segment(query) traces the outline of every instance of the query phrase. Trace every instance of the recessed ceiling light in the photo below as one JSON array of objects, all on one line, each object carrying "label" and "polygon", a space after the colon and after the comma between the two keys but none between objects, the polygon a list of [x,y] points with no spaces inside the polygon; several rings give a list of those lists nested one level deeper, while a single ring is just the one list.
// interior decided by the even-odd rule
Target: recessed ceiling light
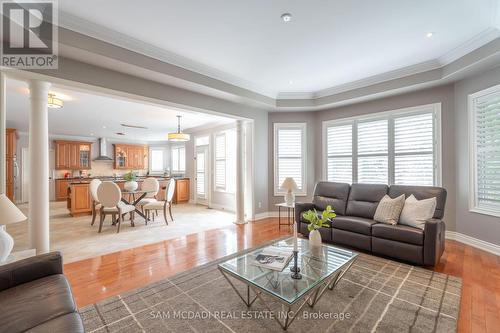
[{"label": "recessed ceiling light", "polygon": [[291,85],[295,82],[292,80],[290,80],[289,83]]},{"label": "recessed ceiling light", "polygon": [[90,136],[94,136],[94,133],[90,133]]},{"label": "recessed ceiling light", "polygon": [[434,33],[432,32],[428,32],[426,35],[427,38],[430,38],[434,36]]},{"label": "recessed ceiling light", "polygon": [[102,126],[103,129],[106,129],[106,126]]},{"label": "recessed ceiling light", "polygon": [[292,15],[289,13],[285,13],[281,15],[281,19],[285,22],[290,22],[292,18]]}]

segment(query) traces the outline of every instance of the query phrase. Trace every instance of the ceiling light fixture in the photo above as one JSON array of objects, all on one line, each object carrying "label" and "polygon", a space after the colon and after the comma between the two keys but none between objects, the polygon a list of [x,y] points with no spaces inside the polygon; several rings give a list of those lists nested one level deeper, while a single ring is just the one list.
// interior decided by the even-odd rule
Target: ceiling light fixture
[{"label": "ceiling light fixture", "polygon": [[178,125],[177,132],[169,133],[168,134],[168,139],[169,141],[178,142],[185,142],[190,140],[190,135],[185,133],[182,133],[180,127],[180,122],[181,116],[179,115],[177,116],[178,120]]},{"label": "ceiling light fixture", "polygon": [[48,107],[51,108],[62,108],[63,106],[63,101],[60,99],[56,98],[54,94],[49,93],[48,96]]},{"label": "ceiling light fixture", "polygon": [[281,19],[285,22],[290,22],[292,18],[292,15],[289,13],[285,13],[281,15]]},{"label": "ceiling light fixture", "polygon": [[434,36],[434,33],[432,32],[428,32],[426,35],[427,38],[430,38]]}]

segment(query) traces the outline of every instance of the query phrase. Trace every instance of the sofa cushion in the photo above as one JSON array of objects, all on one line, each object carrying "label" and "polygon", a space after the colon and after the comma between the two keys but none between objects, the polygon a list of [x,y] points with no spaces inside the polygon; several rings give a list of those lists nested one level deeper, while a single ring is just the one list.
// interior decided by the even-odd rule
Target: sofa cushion
[{"label": "sofa cushion", "polygon": [[55,274],[13,287],[0,292],[0,323],[2,323],[2,331],[9,332],[22,332],[58,317],[76,311],[76,307],[67,279],[61,274]]},{"label": "sofa cushion", "polygon": [[385,223],[393,225],[397,224],[399,220],[401,212],[405,203],[405,196],[403,195],[393,199],[386,194],[379,203],[374,216],[374,220],[378,222]]},{"label": "sofa cushion", "polygon": [[57,332],[69,332],[74,333],[85,332],[82,321],[80,315],[76,312],[63,315],[49,321],[43,323],[28,330],[25,332],[34,333]]},{"label": "sofa cushion", "polygon": [[404,193],[407,199],[412,193],[418,201],[419,200],[435,197],[437,201],[435,212],[433,217],[436,219],[442,219],[444,215],[445,205],[447,195],[447,191],[443,188],[440,187],[422,186],[393,185],[389,189],[388,195],[392,198],[394,198],[399,196]]},{"label": "sofa cushion", "polygon": [[388,186],[381,184],[353,184],[349,193],[346,214],[344,215],[361,217],[369,219],[373,219],[377,207],[380,200],[387,194]]},{"label": "sofa cushion", "polygon": [[423,245],[424,237],[424,233],[421,229],[403,225],[392,225],[380,223],[372,225],[372,236],[375,237],[408,243],[418,245]]},{"label": "sofa cushion", "polygon": [[314,192],[313,204],[320,210],[325,210],[328,205],[331,205],[337,215],[345,215],[347,202],[349,194],[350,189],[350,185],[346,183],[326,182],[317,182]]},{"label": "sofa cushion", "polygon": [[339,229],[367,235],[371,235],[371,229],[372,225],[376,223],[374,220],[360,217],[350,216],[339,216],[334,219],[331,226],[335,229]]}]

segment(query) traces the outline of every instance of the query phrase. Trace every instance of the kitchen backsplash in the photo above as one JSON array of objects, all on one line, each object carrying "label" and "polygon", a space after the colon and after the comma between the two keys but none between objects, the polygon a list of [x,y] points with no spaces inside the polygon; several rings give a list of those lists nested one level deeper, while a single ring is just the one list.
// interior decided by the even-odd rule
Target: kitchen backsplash
[{"label": "kitchen backsplash", "polygon": [[[91,170],[83,171],[83,174],[88,176],[88,175],[101,177],[106,176],[122,176],[130,170],[118,170],[113,168],[114,163],[107,161],[93,161]],[[68,171],[72,177],[78,177],[81,173],[77,170],[73,171],[69,170],[54,170],[54,176],[57,180],[59,178],[64,178],[64,176]],[[144,169],[145,170],[133,170],[141,176],[146,175],[148,170]]]}]

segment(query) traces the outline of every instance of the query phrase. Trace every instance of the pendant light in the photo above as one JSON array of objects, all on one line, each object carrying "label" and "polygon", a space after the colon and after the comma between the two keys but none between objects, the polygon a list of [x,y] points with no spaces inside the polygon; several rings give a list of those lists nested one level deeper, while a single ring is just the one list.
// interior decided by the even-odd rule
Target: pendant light
[{"label": "pendant light", "polygon": [[181,116],[179,115],[177,116],[178,120],[178,125],[177,132],[169,133],[168,134],[168,139],[169,141],[178,142],[185,142],[190,140],[190,134],[182,133],[180,127],[180,122]]}]

